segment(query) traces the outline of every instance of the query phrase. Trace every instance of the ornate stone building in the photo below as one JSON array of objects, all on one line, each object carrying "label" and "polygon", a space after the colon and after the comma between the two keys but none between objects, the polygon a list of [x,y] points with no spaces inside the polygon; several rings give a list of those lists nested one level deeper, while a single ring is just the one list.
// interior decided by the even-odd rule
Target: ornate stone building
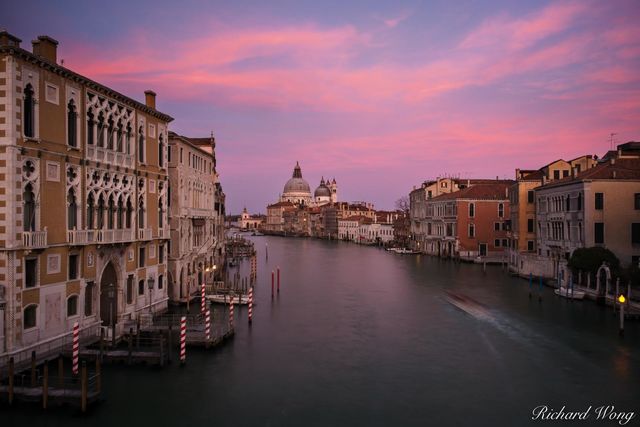
[{"label": "ornate stone building", "polygon": [[78,321],[86,333],[95,332],[102,324],[109,335],[112,329],[119,335],[142,313],[164,310],[167,306],[166,247],[169,235],[167,208],[169,186],[166,161],[167,127],[172,118],[156,110],[154,92],[146,91],[146,103],[141,103],[59,65],[56,57],[57,41],[43,35],[33,42],[33,52],[21,48],[19,39],[3,31],[0,35],[0,297],[0,353],[14,354],[46,341],[52,342],[70,332],[74,322]]},{"label": "ornate stone building", "polygon": [[171,243],[169,254],[169,298],[175,302],[185,302],[198,292],[199,284],[212,281],[218,267],[224,264],[224,198],[216,169],[215,146],[215,138],[189,138],[169,132],[169,175],[172,191],[170,199]]}]

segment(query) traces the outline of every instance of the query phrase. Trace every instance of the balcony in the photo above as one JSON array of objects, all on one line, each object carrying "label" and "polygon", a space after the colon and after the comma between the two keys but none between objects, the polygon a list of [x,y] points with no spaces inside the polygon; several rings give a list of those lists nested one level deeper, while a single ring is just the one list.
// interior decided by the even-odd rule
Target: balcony
[{"label": "balcony", "polygon": [[128,168],[132,168],[134,164],[132,155],[114,151],[100,147],[94,146],[87,146],[87,158],[94,161],[103,163],[107,163]]},{"label": "balcony", "polygon": [[168,228],[160,228],[158,229],[156,238],[161,239],[169,239],[170,237],[170,228],[166,227]]},{"label": "balcony", "polygon": [[146,229],[138,229],[138,240],[151,240],[152,238],[152,229],[148,228],[144,228]]},{"label": "balcony", "polygon": [[67,243],[74,245],[100,244],[121,243],[130,242],[135,240],[135,234],[133,229],[102,229],[98,230],[67,230]]},{"label": "balcony", "polygon": [[45,248],[47,245],[47,228],[45,227],[44,231],[22,231],[23,247],[25,248],[32,249]]}]

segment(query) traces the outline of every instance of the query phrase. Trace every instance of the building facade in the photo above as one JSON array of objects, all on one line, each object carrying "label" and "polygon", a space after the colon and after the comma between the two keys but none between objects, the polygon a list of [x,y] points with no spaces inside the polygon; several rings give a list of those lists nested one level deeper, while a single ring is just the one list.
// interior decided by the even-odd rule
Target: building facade
[{"label": "building facade", "polygon": [[169,132],[169,176],[171,192],[170,203],[170,215],[171,243],[169,253],[169,296],[172,302],[185,302],[198,292],[200,284],[212,281],[218,267],[222,267],[224,260],[224,202],[221,198],[221,189],[216,168],[214,138],[190,138]]},{"label": "building facade", "polygon": [[20,40],[6,32],[0,32],[0,196],[0,283],[4,289],[3,336],[0,342],[0,353],[28,350],[30,346],[68,334],[74,322],[79,322],[82,329],[105,327],[108,337],[113,329],[118,336],[142,314],[164,310],[168,302],[166,249],[169,236],[167,208],[169,186],[166,154],[170,116],[156,110],[155,93],[147,90],[143,104],[59,65],[57,59],[57,41],[43,35],[34,41],[31,52],[20,47]]}]

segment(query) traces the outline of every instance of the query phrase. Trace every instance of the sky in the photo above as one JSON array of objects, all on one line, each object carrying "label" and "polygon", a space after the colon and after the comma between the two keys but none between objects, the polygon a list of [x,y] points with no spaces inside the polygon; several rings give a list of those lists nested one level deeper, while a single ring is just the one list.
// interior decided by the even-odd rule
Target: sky
[{"label": "sky", "polygon": [[571,159],[583,154],[604,154],[614,144],[640,139],[640,4],[637,0],[621,1],[279,1],[184,1],[176,2],[145,1],[109,2],[28,1],[0,3],[0,27],[21,38],[26,49],[37,35],[46,34],[59,41],[58,54],[67,67],[142,102],[146,88],[157,92],[157,108],[175,118],[169,129],[193,137],[216,135],[218,168],[230,213],[237,213],[245,206],[252,212],[266,212],[266,205],[276,201],[298,160],[313,192],[322,176],[337,179],[339,200],[367,200],[382,209],[393,208],[396,200],[427,179],[445,175],[467,178],[513,178],[515,169],[536,169],[558,158]]}]

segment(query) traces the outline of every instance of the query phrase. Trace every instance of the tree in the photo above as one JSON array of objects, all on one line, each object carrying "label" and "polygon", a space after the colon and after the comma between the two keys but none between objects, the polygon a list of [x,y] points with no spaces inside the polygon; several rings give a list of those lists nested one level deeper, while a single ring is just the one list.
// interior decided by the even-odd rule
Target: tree
[{"label": "tree", "polygon": [[409,213],[410,207],[410,202],[409,197],[405,195],[396,200],[395,205],[396,209],[401,211],[406,214],[407,213]]},{"label": "tree", "polygon": [[576,271],[581,271],[593,273],[597,273],[598,268],[602,265],[603,262],[606,262],[614,275],[618,272],[620,265],[619,261],[615,254],[606,248],[600,247],[591,247],[589,248],[579,248],[574,251],[568,263],[569,267]]}]

